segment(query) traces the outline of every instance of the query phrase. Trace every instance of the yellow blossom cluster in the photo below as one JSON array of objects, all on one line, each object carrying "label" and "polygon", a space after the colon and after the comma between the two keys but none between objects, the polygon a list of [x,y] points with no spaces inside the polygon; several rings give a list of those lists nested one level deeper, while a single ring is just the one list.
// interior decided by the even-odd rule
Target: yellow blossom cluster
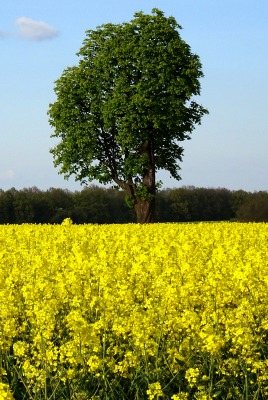
[{"label": "yellow blossom cluster", "polygon": [[214,223],[180,224],[73,225],[69,219],[61,225],[5,225],[0,228],[0,398],[7,399],[123,399],[166,399],[170,400],[199,399],[263,399],[268,397],[268,224]]}]

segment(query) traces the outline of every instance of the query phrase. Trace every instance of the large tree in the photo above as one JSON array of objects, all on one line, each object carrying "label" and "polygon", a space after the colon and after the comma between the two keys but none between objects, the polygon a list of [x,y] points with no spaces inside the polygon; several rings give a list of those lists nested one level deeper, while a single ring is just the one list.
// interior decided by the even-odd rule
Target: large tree
[{"label": "large tree", "polygon": [[165,17],[163,12],[153,8],[152,14],[136,13],[131,21],[120,24],[105,24],[87,32],[86,38],[78,54],[80,58],[77,66],[66,68],[55,84],[56,101],[50,107],[48,112],[50,124],[55,128],[52,137],[60,139],[51,151],[54,157],[54,166],[61,166],[60,171],[67,178],[72,174],[83,184],[97,179],[101,184],[114,183],[126,192],[128,204],[135,208],[138,223],[153,222],[155,197],[158,185],[156,181],[156,172],[160,169],[166,169],[174,179],[180,179],[179,171],[183,153],[181,142],[189,138],[196,124],[200,124],[201,118],[208,111],[191,98],[200,94],[200,79],[203,75],[199,58],[181,38],[179,32],[181,28],[173,17]]}]

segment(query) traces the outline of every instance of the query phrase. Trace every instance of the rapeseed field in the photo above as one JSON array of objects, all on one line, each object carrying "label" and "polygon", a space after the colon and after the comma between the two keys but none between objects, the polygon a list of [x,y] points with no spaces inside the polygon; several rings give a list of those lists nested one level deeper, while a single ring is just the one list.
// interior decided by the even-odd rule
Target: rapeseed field
[{"label": "rapeseed field", "polygon": [[268,399],[268,224],[221,223],[128,225],[73,225],[70,220],[65,220],[62,225],[0,225],[0,399],[16,400],[29,399],[125,400],[248,399]]}]

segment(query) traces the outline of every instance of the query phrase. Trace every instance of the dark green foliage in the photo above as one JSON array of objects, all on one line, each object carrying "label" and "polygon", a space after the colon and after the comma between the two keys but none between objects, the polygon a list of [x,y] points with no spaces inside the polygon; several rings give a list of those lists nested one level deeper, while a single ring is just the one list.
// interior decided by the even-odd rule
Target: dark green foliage
[{"label": "dark green foliage", "polygon": [[[71,192],[67,190],[52,188],[44,192],[34,187],[21,190],[12,189],[5,191],[0,189],[0,224],[15,223],[61,223],[64,219],[70,217],[76,224],[91,223],[105,224],[114,223],[129,223],[135,221],[135,212],[126,205],[124,192],[110,188],[105,188],[92,185],[80,191]],[[156,194],[156,201],[155,218],[156,222],[183,222],[237,220],[246,222],[253,221],[259,222],[268,221],[268,193],[263,191],[254,193],[242,191],[230,191],[226,189],[196,188],[191,186],[178,188],[161,190]]]},{"label": "dark green foliage", "polygon": [[113,222],[122,223],[135,221],[131,217],[131,212],[125,203],[124,199],[124,195],[122,192],[101,188],[94,185],[84,189],[80,192],[74,192],[74,208],[71,217],[74,223],[115,223]]},{"label": "dark green foliage", "polygon": [[73,195],[70,191],[62,189],[55,188],[51,188],[46,192],[46,196],[49,204],[50,211],[50,215],[49,222],[52,223],[60,223],[66,218],[70,218],[73,208]]},{"label": "dark green foliage", "polygon": [[153,221],[154,202],[157,189],[156,172],[160,169],[166,169],[174,179],[180,179],[179,171],[183,153],[181,142],[189,138],[196,124],[200,124],[202,116],[208,112],[191,98],[200,94],[200,86],[199,79],[203,76],[199,58],[181,38],[179,32],[181,28],[172,16],[167,18],[159,9],[152,9],[152,15],[146,15],[141,12],[135,14],[133,20],[120,24],[105,24],[94,30],[89,30],[78,55],[80,59],[77,66],[67,68],[56,82],[55,89],[57,99],[49,108],[49,121],[54,130],[53,137],[59,140],[52,150],[55,166],[60,166],[60,171],[67,179],[72,173],[79,182],[86,183],[97,179],[101,184],[114,183],[126,192],[128,202],[135,210],[138,222],[149,222]]},{"label": "dark green foliage", "polygon": [[14,223],[18,224],[23,223],[60,223],[66,218],[71,218],[73,222],[78,224],[87,223],[120,223],[135,222],[135,216],[133,210],[129,209],[125,202],[125,194],[121,191],[103,188],[93,185],[80,191],[72,192],[63,189],[51,188],[46,191],[42,191],[34,187],[21,190],[17,190],[13,188],[7,191],[0,190],[0,224]]},{"label": "dark green foliage", "polygon": [[268,222],[268,193],[262,191],[248,195],[245,201],[239,207],[237,212],[237,216],[240,221],[247,222]]},{"label": "dark green foliage", "polygon": [[237,190],[232,193],[232,207],[235,214],[237,215],[238,211],[243,204],[250,198],[251,194],[250,192],[247,192],[243,190]]},{"label": "dark green foliage", "polygon": [[11,223],[13,219],[13,200],[12,195],[9,190],[6,192],[1,189],[0,192],[0,223],[3,224],[7,223]]},{"label": "dark green foliage", "polygon": [[168,211],[172,221],[179,221],[183,222],[194,221],[212,221],[229,220],[235,217],[235,213],[232,208],[232,192],[226,189],[220,189],[197,188],[189,186],[191,187],[183,187],[175,189],[169,189],[165,191],[166,203],[172,211]]}]

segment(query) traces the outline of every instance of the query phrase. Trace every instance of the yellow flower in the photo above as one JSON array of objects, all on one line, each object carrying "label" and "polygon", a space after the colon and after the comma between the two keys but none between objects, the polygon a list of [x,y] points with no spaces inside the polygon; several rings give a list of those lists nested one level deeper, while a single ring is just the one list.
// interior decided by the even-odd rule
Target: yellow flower
[{"label": "yellow flower", "polygon": [[171,398],[171,400],[187,400],[189,398],[187,393],[183,392],[178,393],[180,394],[174,394]]},{"label": "yellow flower", "polygon": [[195,385],[196,384],[200,373],[198,368],[189,368],[186,372],[185,377],[189,383],[189,384],[191,387]]},{"label": "yellow flower", "polygon": [[[173,400],[187,399],[189,387],[194,387],[196,398],[207,400],[211,381],[217,389],[223,385],[232,386],[225,393],[236,398],[243,396],[243,382],[248,381],[249,396],[254,397],[256,388],[266,396],[268,377],[267,371],[268,293],[267,252],[268,224],[213,223],[209,224],[99,225],[75,225],[68,219],[61,225],[0,225],[0,343],[3,360],[15,359],[29,396],[42,398],[47,382],[52,385],[51,392],[67,380],[79,390],[79,382],[96,379],[96,398],[103,382],[135,381],[137,377],[143,377],[145,381],[154,376],[157,382],[149,384],[147,395],[149,399],[168,396]],[[170,397],[170,382],[172,378],[181,391]],[[12,377],[16,372],[14,366],[3,364]],[[7,385],[2,383],[1,389],[5,396],[11,395]],[[0,374],[5,383],[4,371],[0,370]]]},{"label": "yellow flower", "polygon": [[14,398],[10,390],[8,385],[2,382],[0,382],[0,400],[14,400]]},{"label": "yellow flower", "polygon": [[161,388],[161,384],[158,382],[153,383],[149,384],[149,388],[146,392],[148,396],[149,400],[152,400],[158,397],[162,397],[163,395],[162,389]]}]

